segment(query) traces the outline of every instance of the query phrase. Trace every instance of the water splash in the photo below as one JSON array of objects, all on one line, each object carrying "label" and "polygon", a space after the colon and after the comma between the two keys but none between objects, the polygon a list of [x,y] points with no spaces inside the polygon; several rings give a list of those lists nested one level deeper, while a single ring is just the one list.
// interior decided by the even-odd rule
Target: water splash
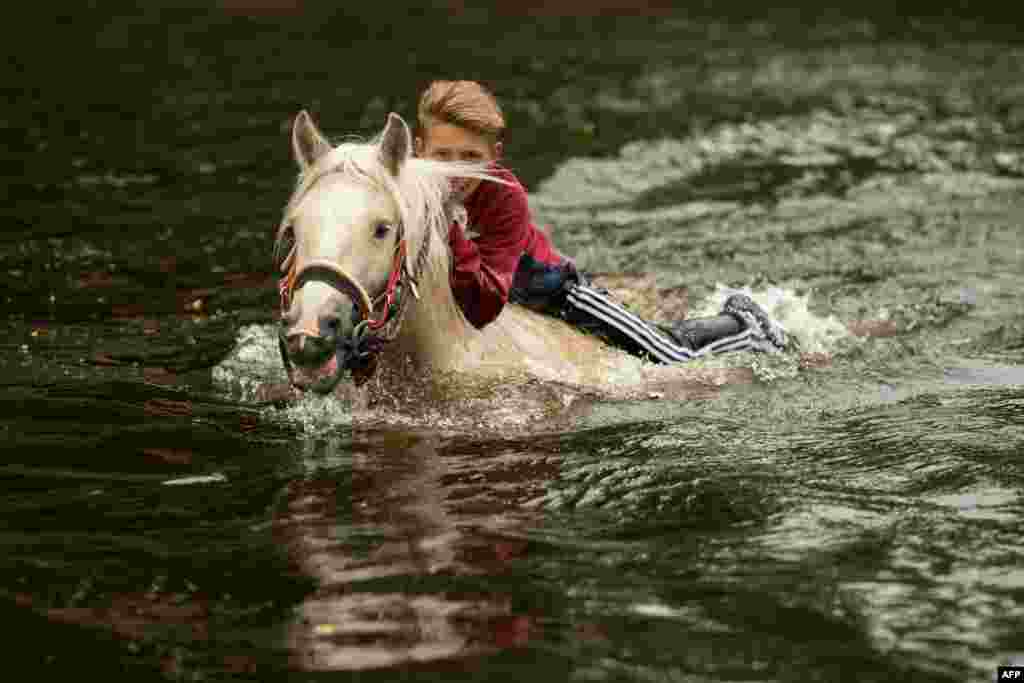
[{"label": "water splash", "polygon": [[[267,386],[287,382],[287,376],[282,366],[275,326],[253,324],[240,328],[235,348],[222,362],[212,369],[213,382],[219,389],[245,401],[262,401],[261,391]],[[307,435],[320,435],[351,426],[353,415],[351,403],[334,395],[324,396],[307,394],[282,409],[267,409],[267,416],[298,428]]]},{"label": "water splash", "polygon": [[234,349],[217,365],[212,369],[212,378],[215,386],[233,396],[246,401],[256,401],[261,387],[269,383],[278,383],[288,381],[282,365],[274,325],[263,325],[253,324],[242,327],[239,331]]},{"label": "water splash", "polygon": [[340,429],[347,429],[353,425],[353,412],[349,404],[333,395],[323,396],[307,392],[298,400],[275,412],[277,419],[299,428],[308,436],[320,436],[335,433]]}]

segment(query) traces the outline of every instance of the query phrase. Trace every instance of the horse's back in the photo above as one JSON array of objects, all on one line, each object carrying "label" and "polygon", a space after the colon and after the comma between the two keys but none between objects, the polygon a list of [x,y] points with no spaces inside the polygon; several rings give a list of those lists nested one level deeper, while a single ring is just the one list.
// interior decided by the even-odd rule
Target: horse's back
[{"label": "horse's back", "polygon": [[482,331],[488,361],[495,363],[506,363],[511,366],[522,365],[531,374],[543,380],[551,380],[587,386],[597,386],[616,381],[641,381],[642,361],[608,345],[596,336],[586,333],[553,316],[541,314],[519,305],[513,304],[506,307],[498,318]]}]

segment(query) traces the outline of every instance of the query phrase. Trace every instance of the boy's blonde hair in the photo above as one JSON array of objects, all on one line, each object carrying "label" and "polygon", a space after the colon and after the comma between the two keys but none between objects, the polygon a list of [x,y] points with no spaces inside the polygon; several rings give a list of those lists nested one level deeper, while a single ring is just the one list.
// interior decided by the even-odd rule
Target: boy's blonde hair
[{"label": "boy's blonde hair", "polygon": [[421,135],[425,135],[431,124],[438,123],[446,123],[470,130],[489,139],[492,143],[500,140],[505,128],[505,121],[500,105],[492,93],[479,83],[467,80],[449,81],[439,80],[431,83],[421,95],[418,108],[418,121]]}]

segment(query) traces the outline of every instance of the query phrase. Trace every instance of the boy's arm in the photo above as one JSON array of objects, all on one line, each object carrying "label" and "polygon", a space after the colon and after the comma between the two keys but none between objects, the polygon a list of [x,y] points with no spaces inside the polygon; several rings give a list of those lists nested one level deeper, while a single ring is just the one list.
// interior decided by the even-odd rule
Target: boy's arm
[{"label": "boy's arm", "polygon": [[477,328],[482,328],[497,318],[506,303],[519,260],[526,246],[529,233],[529,213],[525,193],[509,193],[504,207],[488,216],[488,224],[480,226],[481,234],[475,241],[468,239],[458,223],[452,223],[449,236],[454,262],[450,280],[454,296],[467,319]]}]

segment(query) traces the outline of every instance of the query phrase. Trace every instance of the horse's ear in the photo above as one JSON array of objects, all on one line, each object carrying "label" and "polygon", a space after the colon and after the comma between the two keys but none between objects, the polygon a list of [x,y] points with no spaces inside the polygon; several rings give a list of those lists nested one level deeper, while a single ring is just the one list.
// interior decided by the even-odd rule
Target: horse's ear
[{"label": "horse's ear", "polygon": [[315,163],[318,159],[331,150],[331,145],[315,124],[306,110],[302,110],[295,117],[292,128],[292,138],[293,154],[301,170],[305,170]]},{"label": "horse's ear", "polygon": [[393,176],[397,176],[401,166],[409,157],[412,152],[412,137],[408,126],[402,117],[393,112],[388,114],[388,120],[381,137],[380,148],[380,157],[382,162]]}]

